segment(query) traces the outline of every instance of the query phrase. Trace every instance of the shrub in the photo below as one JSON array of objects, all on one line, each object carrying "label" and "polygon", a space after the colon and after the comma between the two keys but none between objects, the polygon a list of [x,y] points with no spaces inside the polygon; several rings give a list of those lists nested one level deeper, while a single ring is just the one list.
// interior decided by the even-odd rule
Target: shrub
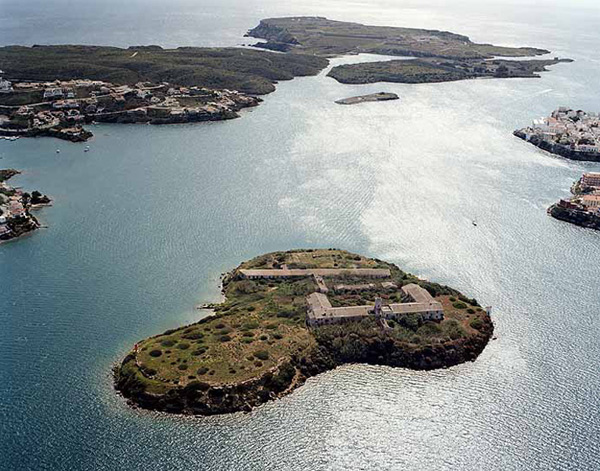
[{"label": "shrub", "polygon": [[452,302],[455,302],[456,300],[457,299],[453,296],[452,296],[448,299]]},{"label": "shrub", "polygon": [[476,318],[472,320],[471,319],[470,326],[473,328],[477,330],[481,330],[482,326],[483,328],[483,323],[481,319],[480,318]]},{"label": "shrub", "polygon": [[182,350],[185,350],[189,348],[191,344],[183,342],[179,344],[178,345],[177,347]]},{"label": "shrub", "polygon": [[149,353],[149,355],[156,358],[156,357],[160,357],[162,355],[162,351],[157,349],[153,350],[152,349]]},{"label": "shrub", "polygon": [[221,329],[225,328],[225,325],[222,323],[220,323],[216,325],[213,327],[216,329]]},{"label": "shrub", "polygon": [[183,338],[190,340],[195,340],[202,339],[204,336],[205,335],[201,332],[197,331],[193,331],[186,334],[182,335]]},{"label": "shrub", "polygon": [[171,339],[166,339],[161,342],[161,344],[162,346],[167,347],[171,347],[175,345],[176,343],[177,342]]},{"label": "shrub", "polygon": [[255,321],[250,321],[245,323],[244,323],[242,327],[243,330],[247,330],[256,329],[259,325],[259,323]]},{"label": "shrub", "polygon": [[230,336],[228,335],[223,335],[218,339],[222,342],[227,342],[232,340]]},{"label": "shrub", "polygon": [[198,369],[197,372],[198,375],[204,375],[209,371],[208,368],[204,367],[202,367]]},{"label": "shrub", "polygon": [[205,347],[201,347],[192,352],[193,357],[194,356],[199,356],[203,354],[207,351],[207,348]]},{"label": "shrub", "polygon": [[475,310],[471,308],[468,308],[467,311],[469,314],[474,314],[475,312]]},{"label": "shrub", "polygon": [[283,336],[281,334],[277,333],[273,333],[272,336],[273,338],[278,340],[283,338]]},{"label": "shrub", "polygon": [[466,309],[467,307],[467,305],[463,302],[458,301],[453,303],[453,307],[457,309]]},{"label": "shrub", "polygon": [[263,365],[263,363],[261,361],[257,360],[255,361],[254,362],[254,366],[258,367],[262,367]]},{"label": "shrub", "polygon": [[181,364],[179,364],[178,367],[179,370],[186,370],[188,369],[188,365],[183,363]]},{"label": "shrub", "polygon": [[246,331],[242,334],[243,336],[244,337],[254,337],[254,333],[251,331]]},{"label": "shrub", "polygon": [[254,310],[256,309],[255,306],[250,306],[246,309],[250,312],[256,311]]},{"label": "shrub", "polygon": [[268,351],[262,350],[260,350],[256,352],[255,351],[254,356],[260,360],[266,360],[269,358],[269,354]]},{"label": "shrub", "polygon": [[279,327],[275,324],[269,324],[265,325],[265,328],[269,330],[273,330],[278,328]]},{"label": "shrub", "polygon": [[246,344],[250,344],[253,343],[254,339],[252,338],[248,338],[246,337],[241,339],[242,343]]},{"label": "shrub", "polygon": [[268,336],[263,334],[264,335],[262,335],[258,338],[261,338],[259,339],[263,341],[268,340]]}]

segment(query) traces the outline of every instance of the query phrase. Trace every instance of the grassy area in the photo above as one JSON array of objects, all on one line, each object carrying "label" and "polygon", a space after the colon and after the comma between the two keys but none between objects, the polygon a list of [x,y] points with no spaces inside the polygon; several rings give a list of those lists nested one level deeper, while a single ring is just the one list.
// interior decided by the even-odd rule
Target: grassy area
[{"label": "grassy area", "polygon": [[462,59],[487,58],[498,56],[523,57],[548,53],[544,50],[533,48],[515,48],[473,43],[465,36],[444,31],[382,26],[371,26],[348,22],[335,21],[320,17],[288,17],[286,18],[273,18],[262,20],[258,26],[249,32],[250,36],[268,40],[264,47],[280,50],[329,56],[342,55],[350,53],[369,53],[404,56],[458,58]]},{"label": "grassy area", "polygon": [[[140,81],[161,82],[165,81],[182,86],[200,86],[216,89],[231,89],[253,94],[263,94],[273,92],[275,81],[291,79],[296,76],[315,75],[327,65],[327,60],[319,57],[300,55],[286,55],[241,48],[191,48],[163,49],[159,47],[131,47],[127,49],[97,46],[37,46],[31,47],[9,46],[0,48],[0,62],[7,78],[15,80],[28,80],[45,81],[77,79],[83,78],[111,82],[117,84],[134,84]],[[16,97],[17,102],[22,98]]]}]

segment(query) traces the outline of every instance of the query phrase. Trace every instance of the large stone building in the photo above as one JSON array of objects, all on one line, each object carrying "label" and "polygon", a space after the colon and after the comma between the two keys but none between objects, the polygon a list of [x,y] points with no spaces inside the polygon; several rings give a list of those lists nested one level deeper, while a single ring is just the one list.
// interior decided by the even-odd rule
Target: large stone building
[{"label": "large stone building", "polygon": [[388,304],[383,304],[381,298],[376,299],[375,305],[352,306],[342,307],[333,307],[324,293],[313,293],[307,297],[308,308],[307,313],[307,325],[312,326],[342,324],[351,321],[356,321],[371,316],[387,319],[399,320],[404,316],[411,314],[419,314],[423,320],[434,320],[438,321],[443,319],[443,306],[431,296],[429,292],[417,284],[412,283],[400,288],[407,302]]}]

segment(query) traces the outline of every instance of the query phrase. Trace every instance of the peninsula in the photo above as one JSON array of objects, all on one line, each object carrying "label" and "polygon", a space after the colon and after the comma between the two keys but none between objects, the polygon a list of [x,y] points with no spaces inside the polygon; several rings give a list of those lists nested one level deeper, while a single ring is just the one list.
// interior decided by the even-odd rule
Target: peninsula
[{"label": "peninsula", "polygon": [[300,54],[288,55],[244,48],[191,48],[163,49],[158,46],[137,46],[126,49],[95,46],[36,46],[32,47],[8,46],[0,49],[0,136],[51,136],[74,141],[84,141],[92,135],[81,127],[84,123],[95,122],[141,123],[160,124],[221,120],[238,117],[238,110],[257,105],[261,100],[255,96],[275,91],[274,83],[280,80],[289,80],[297,76],[315,75],[327,65],[328,59]]},{"label": "peninsula", "polygon": [[343,99],[337,100],[336,99],[335,103],[344,105],[348,105],[361,103],[366,102],[374,102],[383,101],[398,100],[399,98],[397,94],[393,93],[378,92],[380,93],[375,93],[366,95],[351,97]]},{"label": "peninsula", "polygon": [[569,61],[569,59],[535,60],[500,60],[499,57],[527,57],[548,54],[547,50],[528,47],[506,47],[474,43],[466,36],[444,31],[396,27],[362,25],[357,23],[335,21],[320,17],[289,17],[262,20],[258,26],[248,32],[248,36],[267,40],[254,45],[257,47],[293,53],[310,54],[326,57],[364,53],[420,58],[415,60],[399,60],[341,65],[332,68],[328,75],[342,83],[361,84],[378,82],[419,83],[442,82],[484,77],[506,78],[519,77],[538,77],[537,72],[546,71],[546,66]]},{"label": "peninsula", "polygon": [[13,169],[4,169],[0,171],[0,241],[10,240],[25,234],[39,228],[40,224],[30,211],[37,208],[51,203],[51,199],[37,191],[33,191],[31,194],[24,192],[20,189],[9,186],[6,181],[21,172]]},{"label": "peninsula", "polygon": [[569,222],[573,224],[592,229],[600,230],[600,173],[590,172],[584,174],[571,188],[572,197],[567,199],[561,199],[558,203],[551,206],[548,210],[548,214],[557,219]]},{"label": "peninsula", "polygon": [[447,367],[476,359],[494,332],[488,309],[482,309],[477,302],[448,287],[425,281],[404,272],[393,264],[335,249],[315,249],[269,253],[243,263],[223,278],[224,302],[209,306],[214,313],[191,325],[171,330],[139,342],[115,369],[115,387],[134,405],[149,409],[178,413],[208,415],[250,410],[256,406],[289,393],[304,383],[307,378],[344,364],[356,362],[426,370]]},{"label": "peninsula", "polygon": [[533,120],[530,126],[514,131],[514,135],[548,152],[573,160],[600,162],[600,117],[597,113],[574,110],[567,107],[560,107],[548,116]]}]

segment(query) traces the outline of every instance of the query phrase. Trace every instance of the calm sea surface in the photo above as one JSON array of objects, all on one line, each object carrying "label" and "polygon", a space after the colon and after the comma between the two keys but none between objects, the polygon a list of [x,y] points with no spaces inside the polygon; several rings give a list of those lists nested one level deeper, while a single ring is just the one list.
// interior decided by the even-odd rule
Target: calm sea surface
[{"label": "calm sea surface", "polygon": [[[44,138],[0,143],[0,166],[24,170],[14,183],[52,195],[56,204],[37,213],[48,228],[0,248],[0,468],[8,470],[179,469],[214,470],[598,470],[600,461],[600,234],[548,218],[544,209],[568,192],[569,186],[584,170],[600,171],[600,165],[567,161],[544,153],[511,136],[512,130],[562,104],[599,112],[600,10],[596,2],[451,2],[431,1],[329,2],[220,1],[0,1],[0,44],[56,43],[198,45],[236,45],[249,41],[241,35],[263,17],[291,14],[315,14],[370,23],[448,29],[484,42],[545,47],[576,62],[557,65],[540,79],[490,80],[438,84],[344,86],[322,75],[284,83],[257,108],[230,122],[162,127],[95,125],[88,154],[82,146]],[[137,340],[200,318],[194,304],[219,299],[218,276],[241,261],[267,251],[313,246],[342,248],[389,260],[418,275],[451,285],[493,307],[497,336],[476,362],[441,371],[425,372],[355,365],[321,375],[287,397],[248,413],[212,418],[185,418],[132,410],[112,391],[110,369]],[[400,101],[344,107],[332,103],[337,98],[383,90],[400,94]]]}]

